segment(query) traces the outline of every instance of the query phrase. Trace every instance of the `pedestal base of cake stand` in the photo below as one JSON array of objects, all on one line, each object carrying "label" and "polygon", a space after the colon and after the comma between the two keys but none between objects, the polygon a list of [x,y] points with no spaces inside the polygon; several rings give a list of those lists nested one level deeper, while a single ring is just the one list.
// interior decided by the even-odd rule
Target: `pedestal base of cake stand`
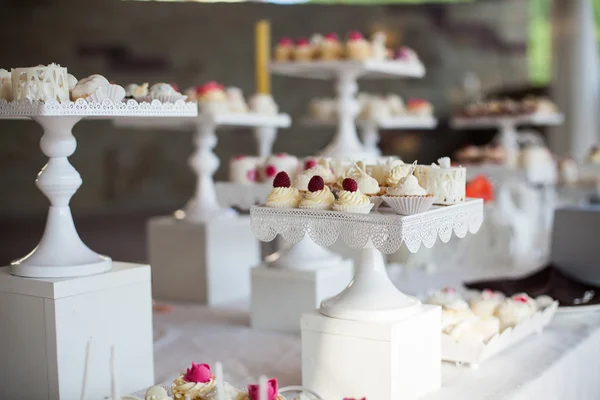
[{"label": "pedestal base of cake stand", "polygon": [[[122,391],[129,393],[145,388],[154,383],[151,281],[150,267],[146,265],[114,262],[111,271],[97,275],[71,278],[31,279],[11,275],[7,268],[0,268],[0,327],[0,351],[5,367],[0,369],[0,399],[79,399],[81,394],[87,344],[91,339],[89,373],[92,378],[87,381],[87,397],[93,399],[111,398],[110,359],[110,349],[113,345],[119,349],[118,368]],[[7,384],[11,382],[22,382],[24,376],[36,376],[25,385]]]},{"label": "pedestal base of cake stand", "polygon": [[360,398],[390,400],[396,399],[415,400],[435,391],[441,387],[441,311],[439,306],[419,305],[414,313],[396,321],[380,322],[351,321],[327,317],[316,311],[303,314],[301,321],[302,361],[302,386],[314,391],[325,399]]},{"label": "pedestal base of cake stand", "polygon": [[267,262],[252,269],[251,278],[251,324],[253,328],[269,330],[292,332],[299,332],[299,322],[301,314],[315,309],[321,301],[337,294],[345,288],[351,280],[353,275],[353,264],[352,260],[346,260],[325,248],[314,243],[309,237],[305,236],[299,243],[289,246],[280,252],[267,257]]},{"label": "pedestal base of cake stand", "polygon": [[177,220],[171,216],[150,218],[147,225],[148,257],[153,269],[153,294],[157,299],[193,302],[210,305],[215,305],[250,296],[250,269],[260,263],[260,246],[252,232],[249,216],[239,216],[234,218],[214,219],[204,222],[195,222],[187,219]]}]

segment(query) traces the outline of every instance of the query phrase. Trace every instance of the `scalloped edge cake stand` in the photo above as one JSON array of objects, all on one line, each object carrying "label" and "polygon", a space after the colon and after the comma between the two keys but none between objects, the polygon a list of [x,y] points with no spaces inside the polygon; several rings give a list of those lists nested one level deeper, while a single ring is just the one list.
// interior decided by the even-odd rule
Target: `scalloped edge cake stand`
[{"label": "scalloped edge cake stand", "polygon": [[256,206],[251,208],[252,227],[255,234],[261,241],[272,241],[279,233],[289,243],[298,243],[307,235],[320,246],[331,246],[340,236],[348,246],[361,249],[361,258],[357,260],[355,276],[353,280],[343,292],[321,303],[320,313],[333,318],[357,321],[394,321],[418,311],[421,304],[418,299],[406,295],[397,289],[390,279],[385,268],[383,253],[389,254],[397,251],[404,242],[411,253],[416,252],[422,244],[429,248],[433,246],[438,236],[444,242],[449,242],[453,231],[460,238],[464,237],[468,231],[475,234],[481,226],[483,219],[483,203],[481,199],[470,199],[460,204],[443,207],[435,207],[424,213],[411,216],[400,216],[388,211],[372,212],[368,214],[358,214],[329,211],[313,211],[297,209],[276,209]]},{"label": "scalloped edge cake stand", "polygon": [[348,157],[356,159],[371,159],[376,155],[368,151],[358,137],[355,121],[359,111],[359,105],[355,97],[358,90],[357,80],[362,77],[382,78],[407,77],[414,77],[419,78],[425,75],[424,66],[415,64],[396,61],[383,61],[369,60],[363,62],[355,61],[271,63],[270,68],[272,73],[288,76],[321,79],[332,79],[336,81],[335,88],[337,94],[338,128],[331,143],[329,143],[321,153],[323,156],[334,157]]},{"label": "scalloped edge cake stand", "polygon": [[69,204],[72,197],[83,183],[82,178],[75,168],[71,165],[68,159],[76,150],[77,142],[72,132],[73,126],[84,118],[157,117],[194,116],[197,112],[195,103],[162,104],[156,100],[151,103],[138,103],[134,101],[115,103],[107,99],[101,103],[89,103],[81,99],[75,102],[59,103],[55,101],[41,102],[18,101],[9,103],[0,100],[0,118],[28,117],[40,124],[44,132],[40,142],[41,151],[50,159],[37,176],[36,185],[49,200],[50,204],[44,233],[38,245],[27,255],[11,263],[10,273],[18,276],[34,278],[58,278],[84,276],[99,274],[110,270],[112,266],[111,258],[96,253],[83,243],[75,227]]}]

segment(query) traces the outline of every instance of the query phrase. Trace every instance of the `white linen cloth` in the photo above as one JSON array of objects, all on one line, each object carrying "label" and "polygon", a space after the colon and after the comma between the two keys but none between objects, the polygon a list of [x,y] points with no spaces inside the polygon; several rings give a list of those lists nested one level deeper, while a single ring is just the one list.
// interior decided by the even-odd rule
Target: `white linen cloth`
[{"label": "white linen cloth", "polygon": [[[507,351],[485,362],[476,370],[448,363],[443,364],[443,388],[425,400],[452,400],[456,399],[489,400],[503,399],[510,400],[532,399],[557,400],[572,399],[583,400],[600,399],[600,313],[559,314],[541,335],[529,338]],[[193,361],[213,364],[217,361],[223,362],[225,379],[242,390],[248,383],[256,383],[261,374],[277,377],[281,386],[301,384],[301,353],[299,336],[251,329],[246,305],[241,303],[226,308],[212,309],[195,305],[176,305],[170,313],[156,314],[154,318],[155,346],[155,372],[157,381],[169,384],[177,373],[185,370]]]}]

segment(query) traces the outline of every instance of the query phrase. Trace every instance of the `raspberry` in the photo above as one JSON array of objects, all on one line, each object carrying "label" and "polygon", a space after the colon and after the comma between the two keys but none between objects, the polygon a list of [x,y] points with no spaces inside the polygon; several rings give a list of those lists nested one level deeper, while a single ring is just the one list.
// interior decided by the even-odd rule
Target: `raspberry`
[{"label": "raspberry", "polygon": [[265,169],[266,176],[270,178],[271,177],[275,176],[275,175],[277,172],[277,170],[275,166],[268,164]]},{"label": "raspberry", "polygon": [[317,164],[316,160],[312,159],[308,160],[307,160],[304,165],[304,169],[307,170],[317,165]]},{"label": "raspberry", "polygon": [[317,175],[314,175],[310,180],[308,184],[308,189],[310,192],[314,192],[325,189],[324,188],[324,182],[321,176]]},{"label": "raspberry", "polygon": [[358,190],[358,186],[356,181],[353,179],[349,178],[345,178],[342,183],[343,189],[350,192],[355,192]]},{"label": "raspberry", "polygon": [[275,188],[280,187],[284,187],[288,188],[291,186],[291,182],[289,177],[287,173],[283,171],[281,171],[276,175],[274,180],[273,183],[273,187]]}]

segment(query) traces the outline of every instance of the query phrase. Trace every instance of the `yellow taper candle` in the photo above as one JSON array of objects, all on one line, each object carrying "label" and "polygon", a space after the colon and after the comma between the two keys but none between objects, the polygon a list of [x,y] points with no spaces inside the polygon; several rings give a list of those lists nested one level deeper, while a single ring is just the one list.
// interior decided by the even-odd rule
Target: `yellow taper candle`
[{"label": "yellow taper candle", "polygon": [[257,93],[270,94],[270,76],[269,72],[270,52],[270,23],[266,20],[261,20],[256,23],[255,34],[256,82],[256,87]]}]

